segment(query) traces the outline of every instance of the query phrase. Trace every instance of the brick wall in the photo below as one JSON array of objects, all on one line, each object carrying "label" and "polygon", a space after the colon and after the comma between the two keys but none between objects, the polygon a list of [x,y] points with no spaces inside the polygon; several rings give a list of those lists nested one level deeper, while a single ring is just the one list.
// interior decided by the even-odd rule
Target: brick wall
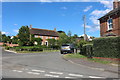
[{"label": "brick wall", "polygon": [[117,34],[115,35],[120,36],[120,15],[116,14],[115,14],[111,16],[110,16],[113,20],[113,29],[108,31],[108,29],[107,20],[110,18],[107,17],[103,19],[100,20],[100,35],[103,36],[108,33],[112,33],[110,32]]},{"label": "brick wall", "polygon": [[[20,46],[17,44],[13,44],[5,43],[7,46],[13,47],[16,46]],[[2,46],[4,43],[3,42],[0,42],[0,46]]]}]

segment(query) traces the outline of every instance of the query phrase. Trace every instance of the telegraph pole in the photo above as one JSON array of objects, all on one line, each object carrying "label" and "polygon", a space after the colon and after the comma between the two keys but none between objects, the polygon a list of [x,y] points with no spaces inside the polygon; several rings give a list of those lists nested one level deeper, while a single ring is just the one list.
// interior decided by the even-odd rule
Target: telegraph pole
[{"label": "telegraph pole", "polygon": [[83,16],[84,24],[84,41],[86,41],[86,15]]}]

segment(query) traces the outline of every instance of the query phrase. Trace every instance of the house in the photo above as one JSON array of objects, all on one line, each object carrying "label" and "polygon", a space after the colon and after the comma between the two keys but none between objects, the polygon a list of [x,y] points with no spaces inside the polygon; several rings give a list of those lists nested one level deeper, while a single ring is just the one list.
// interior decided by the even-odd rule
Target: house
[{"label": "house", "polygon": [[120,1],[116,0],[114,0],[113,5],[113,10],[112,10],[108,13],[102,17],[98,19],[100,22],[100,33],[101,37],[110,36],[120,36]]},{"label": "house", "polygon": [[42,45],[44,45],[48,46],[48,42],[47,39],[53,39],[58,40],[59,38],[59,36],[56,30],[56,27],[54,30],[40,29],[36,28],[32,28],[32,25],[30,25],[30,34],[34,34],[34,37],[37,38],[41,38],[42,40]]}]

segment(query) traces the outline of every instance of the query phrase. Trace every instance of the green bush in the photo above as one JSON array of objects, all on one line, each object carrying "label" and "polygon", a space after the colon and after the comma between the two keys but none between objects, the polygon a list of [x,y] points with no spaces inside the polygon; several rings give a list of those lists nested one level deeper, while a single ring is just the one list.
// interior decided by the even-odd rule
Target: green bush
[{"label": "green bush", "polygon": [[7,50],[11,50],[9,49],[13,47],[6,46],[5,49]]},{"label": "green bush", "polygon": [[39,46],[23,46],[21,47],[15,47],[13,48],[17,51],[43,51],[43,48]]},{"label": "green bush", "polygon": [[3,46],[8,46],[5,44],[3,44]]},{"label": "green bush", "polygon": [[94,39],[93,44],[94,44],[93,47],[94,50],[93,55],[96,57],[101,57],[114,58],[120,58],[120,37],[106,37],[104,38],[100,38]]},{"label": "green bush", "polygon": [[91,58],[93,54],[93,44],[87,44],[83,45],[83,46],[80,53],[83,55],[89,57],[87,58]]}]

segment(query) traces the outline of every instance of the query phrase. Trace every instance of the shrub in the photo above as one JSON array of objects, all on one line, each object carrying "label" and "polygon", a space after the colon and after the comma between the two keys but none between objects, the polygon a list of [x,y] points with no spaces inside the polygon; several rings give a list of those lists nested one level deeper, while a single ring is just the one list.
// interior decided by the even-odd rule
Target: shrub
[{"label": "shrub", "polygon": [[5,49],[8,50],[12,49],[12,47],[6,46]]},{"label": "shrub", "polygon": [[94,43],[93,47],[94,51],[93,53],[95,57],[101,57],[114,58],[120,58],[120,37],[107,37],[105,38],[100,38],[94,39],[93,43]]},{"label": "shrub", "polygon": [[87,44],[83,45],[83,46],[81,50],[81,54],[87,56],[89,58],[91,58],[93,54],[93,44]]},{"label": "shrub", "polygon": [[22,47],[15,47],[14,49],[17,51],[43,51],[43,48],[39,46],[24,46]]},{"label": "shrub", "polygon": [[3,46],[8,46],[5,44],[3,44]]}]

